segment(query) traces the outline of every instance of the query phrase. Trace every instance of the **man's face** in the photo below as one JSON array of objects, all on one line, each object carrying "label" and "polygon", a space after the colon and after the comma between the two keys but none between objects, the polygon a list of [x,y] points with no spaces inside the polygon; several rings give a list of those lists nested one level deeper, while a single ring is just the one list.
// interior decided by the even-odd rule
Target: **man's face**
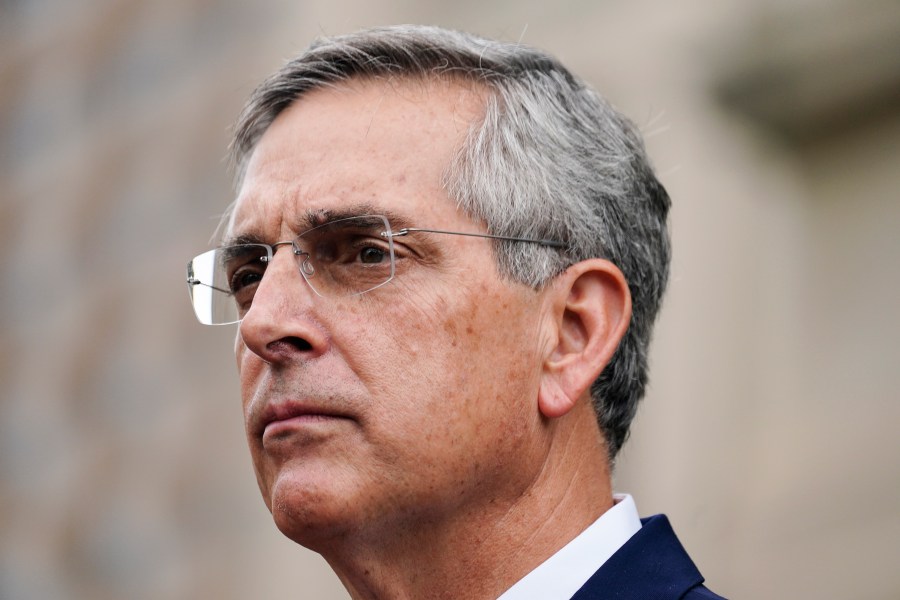
[{"label": "man's face", "polygon": [[[488,239],[415,232],[395,239],[398,257],[396,279],[359,297],[317,297],[302,277],[289,247],[280,245],[239,328],[236,349],[248,440],[261,492],[281,531],[313,548],[335,538],[434,525],[511,501],[539,474],[542,426],[536,400],[547,337],[540,332],[545,303],[543,294],[499,279]],[[313,220],[339,214],[388,214],[394,229],[406,226],[484,233],[484,228],[460,212],[441,187],[441,176],[472,122],[480,116],[484,99],[468,88],[448,84],[353,82],[331,89],[321,89],[304,96],[276,119],[258,144],[248,166],[229,231],[231,237],[251,236],[269,244],[294,238]]]}]

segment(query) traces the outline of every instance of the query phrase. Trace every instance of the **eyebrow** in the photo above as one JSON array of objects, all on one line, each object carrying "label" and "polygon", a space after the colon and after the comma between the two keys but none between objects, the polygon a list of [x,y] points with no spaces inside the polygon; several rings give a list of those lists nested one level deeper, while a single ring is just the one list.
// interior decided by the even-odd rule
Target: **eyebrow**
[{"label": "eyebrow", "polygon": [[237,236],[229,236],[222,239],[219,245],[219,248],[223,248],[231,246],[254,244],[264,244],[266,243],[261,236],[250,233],[246,234],[242,234]]},{"label": "eyebrow", "polygon": [[[393,231],[412,226],[412,221],[404,215],[369,203],[360,203],[338,209],[309,209],[291,221],[291,228],[298,235],[312,228],[348,218],[369,215],[381,215],[386,217]],[[249,244],[265,244],[269,243],[263,236],[249,232],[233,236],[228,236],[222,239],[220,247]]]},{"label": "eyebrow", "polygon": [[301,233],[311,228],[348,218],[370,215],[380,215],[386,217],[392,229],[410,226],[410,221],[406,216],[382,207],[375,206],[369,203],[361,203],[338,209],[308,209],[305,214],[294,222],[294,230]]}]

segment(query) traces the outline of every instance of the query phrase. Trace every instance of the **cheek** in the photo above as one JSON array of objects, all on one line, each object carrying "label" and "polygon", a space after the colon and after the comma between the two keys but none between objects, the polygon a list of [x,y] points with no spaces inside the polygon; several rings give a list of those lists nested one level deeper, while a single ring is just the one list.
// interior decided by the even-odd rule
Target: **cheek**
[{"label": "cheek", "polygon": [[436,489],[457,489],[461,496],[486,482],[502,487],[505,482],[520,482],[524,475],[508,467],[518,461],[531,464],[525,457],[530,450],[523,442],[533,437],[525,434],[540,425],[536,394],[539,384],[539,364],[532,329],[536,331],[535,316],[508,295],[480,288],[435,295],[419,293],[402,307],[394,307],[385,322],[402,323],[398,330],[411,333],[392,338],[396,345],[393,381],[393,398],[377,395],[385,402],[390,402],[389,411],[379,410],[384,419],[382,434],[390,439],[390,454],[382,458],[402,462],[423,481],[431,481]]},{"label": "cheek", "polygon": [[239,334],[235,343],[235,357],[241,392],[242,404],[246,413],[250,399],[258,388],[260,378],[264,373],[264,368],[265,364],[259,357],[252,353],[242,341],[241,340]]},{"label": "cheek", "polygon": [[386,307],[378,325],[388,328],[385,332],[390,341],[390,366],[395,382],[402,382],[405,389],[415,393],[415,402],[430,405],[432,410],[445,413],[451,420],[462,410],[461,418],[474,418],[477,413],[510,410],[510,405],[527,402],[528,389],[537,388],[537,362],[536,315],[532,303],[518,298],[504,286],[499,289],[496,281],[463,289],[429,291],[422,286],[403,289],[403,300]]}]

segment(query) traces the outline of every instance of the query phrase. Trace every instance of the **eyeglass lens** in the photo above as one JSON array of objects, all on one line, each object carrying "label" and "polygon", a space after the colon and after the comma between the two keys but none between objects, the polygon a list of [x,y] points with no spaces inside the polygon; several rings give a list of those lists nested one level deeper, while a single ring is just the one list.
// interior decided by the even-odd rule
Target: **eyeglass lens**
[{"label": "eyeglass lens", "polygon": [[[359,216],[333,221],[305,231],[290,244],[298,269],[315,293],[324,297],[346,296],[364,293],[387,283],[394,276],[394,258],[393,243],[388,222],[384,216]],[[196,257],[188,266],[188,282],[195,311],[199,320],[207,324],[224,324],[238,322],[250,308],[259,285],[274,253],[273,247],[262,244],[248,244],[215,249]]]}]

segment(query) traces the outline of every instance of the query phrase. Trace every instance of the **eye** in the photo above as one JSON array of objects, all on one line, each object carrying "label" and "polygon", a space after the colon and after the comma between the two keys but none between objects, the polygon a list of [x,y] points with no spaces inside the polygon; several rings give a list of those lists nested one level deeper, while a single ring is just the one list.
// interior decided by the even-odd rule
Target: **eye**
[{"label": "eye", "polygon": [[237,295],[244,292],[248,287],[255,286],[262,278],[264,270],[261,266],[244,266],[233,273],[229,280],[229,287],[233,295]]},{"label": "eye", "polygon": [[220,254],[217,280],[222,282],[233,295],[237,294],[248,288],[256,285],[261,280],[266,268],[267,250],[266,246],[253,244],[230,246],[220,249]]},{"label": "eye", "polygon": [[362,263],[373,264],[381,263],[387,259],[387,252],[382,248],[370,246],[362,249],[359,253],[359,258]]}]

